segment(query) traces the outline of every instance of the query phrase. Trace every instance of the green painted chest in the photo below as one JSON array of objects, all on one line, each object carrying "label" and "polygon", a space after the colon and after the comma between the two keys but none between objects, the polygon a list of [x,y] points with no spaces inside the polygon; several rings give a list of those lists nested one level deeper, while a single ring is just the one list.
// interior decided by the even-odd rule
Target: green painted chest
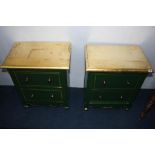
[{"label": "green painted chest", "polygon": [[62,43],[40,42],[17,42],[13,47],[10,53],[4,63],[2,67],[7,69],[17,89],[25,106],[41,105],[60,106],[69,107],[68,97],[69,98],[68,88],[69,84],[69,75],[70,53],[70,43]]},{"label": "green painted chest", "polygon": [[27,69],[8,69],[8,70],[17,89],[22,99],[24,104],[28,106],[29,105],[42,105],[61,106],[65,106],[65,107],[69,106],[68,103],[68,83],[67,79],[68,75],[68,71],[62,70],[53,70]]},{"label": "green painted chest", "polygon": [[105,45],[87,45],[85,53],[86,68],[85,75],[85,100],[84,107],[86,111],[90,107],[100,107],[109,108],[118,107],[129,108],[132,104],[136,97],[148,73],[152,71],[151,67],[141,50],[138,46],[119,46],[113,45],[115,46]]}]

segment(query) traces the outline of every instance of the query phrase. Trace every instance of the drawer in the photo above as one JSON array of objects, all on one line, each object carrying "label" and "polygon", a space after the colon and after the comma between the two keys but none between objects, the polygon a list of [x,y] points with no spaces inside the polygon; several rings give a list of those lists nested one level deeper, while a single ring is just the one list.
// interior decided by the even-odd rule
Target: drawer
[{"label": "drawer", "polygon": [[103,104],[107,103],[122,104],[129,103],[133,101],[138,92],[138,90],[133,89],[129,90],[117,89],[106,89],[101,91],[99,90],[90,90],[88,94],[89,94],[88,96],[91,101],[95,104],[95,103],[99,104],[97,103]]},{"label": "drawer", "polygon": [[11,74],[17,85],[21,86],[22,87],[34,87],[39,86],[43,87],[41,86],[48,87],[63,87],[64,85],[64,80],[66,77],[64,76],[68,76],[62,71],[63,72],[59,71],[44,71],[36,70],[32,71],[34,70],[29,71],[25,70],[17,70],[13,71],[10,71]]},{"label": "drawer", "polygon": [[146,74],[144,73],[92,73],[88,75],[88,87],[91,88],[140,88],[146,76]]},{"label": "drawer", "polygon": [[21,89],[21,91],[25,101],[28,103],[39,104],[52,104],[63,103],[64,99],[64,95],[63,90],[59,89],[50,90],[44,89]]}]

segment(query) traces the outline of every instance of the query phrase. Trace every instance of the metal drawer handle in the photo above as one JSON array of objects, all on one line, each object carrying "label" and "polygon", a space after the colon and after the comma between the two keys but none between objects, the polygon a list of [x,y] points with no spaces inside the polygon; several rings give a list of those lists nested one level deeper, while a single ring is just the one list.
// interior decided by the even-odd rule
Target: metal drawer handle
[{"label": "metal drawer handle", "polygon": [[100,94],[99,99],[102,99],[102,96]]},{"label": "metal drawer handle", "polygon": [[106,83],[105,79],[103,82],[104,86]]},{"label": "metal drawer handle", "polygon": [[34,94],[31,94],[31,98],[34,98]]},{"label": "metal drawer handle", "polygon": [[126,85],[130,85],[130,82],[129,81],[125,82],[128,84]]},{"label": "metal drawer handle", "polygon": [[49,84],[50,82],[51,84],[51,80],[52,81],[50,77],[48,79]]},{"label": "metal drawer handle", "polygon": [[27,76],[25,79],[25,82],[28,82],[29,80],[29,78]]},{"label": "metal drawer handle", "polygon": [[50,94],[50,98],[53,99],[54,97],[53,93],[51,96]]},{"label": "metal drawer handle", "polygon": [[123,96],[120,96],[120,99],[123,99]]}]

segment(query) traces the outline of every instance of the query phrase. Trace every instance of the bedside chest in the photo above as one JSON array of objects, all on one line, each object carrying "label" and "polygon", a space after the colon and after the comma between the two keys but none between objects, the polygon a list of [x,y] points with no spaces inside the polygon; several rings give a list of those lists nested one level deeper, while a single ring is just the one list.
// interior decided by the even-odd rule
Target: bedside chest
[{"label": "bedside chest", "polygon": [[128,109],[132,104],[139,91],[144,80],[149,72],[152,72],[152,68],[144,55],[142,50],[139,46],[111,45],[101,45],[91,44],[86,46],[85,51],[85,61],[86,65],[85,78],[85,98],[84,109],[86,110],[90,107],[102,107],[107,108],[122,107]]},{"label": "bedside chest", "polygon": [[68,99],[69,74],[70,64],[70,55],[71,47],[70,43],[64,42],[16,42],[12,48],[8,56],[5,60],[1,67],[2,68],[6,68],[10,74],[15,85],[22,99],[25,106],[34,105],[44,105],[59,106],[63,106],[67,108],[69,106]]}]

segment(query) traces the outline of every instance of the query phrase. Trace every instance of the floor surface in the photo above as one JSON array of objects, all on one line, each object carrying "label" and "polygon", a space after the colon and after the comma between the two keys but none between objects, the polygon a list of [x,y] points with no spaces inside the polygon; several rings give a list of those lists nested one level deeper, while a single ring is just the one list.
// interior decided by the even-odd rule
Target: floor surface
[{"label": "floor surface", "polygon": [[0,128],[13,129],[41,129],[39,128],[48,129],[150,129],[155,128],[155,107],[151,109],[151,110],[146,116],[143,120],[139,120],[140,113],[149,100],[151,96],[155,90],[141,90],[140,94],[137,97],[133,105],[129,111],[125,111],[124,109],[89,109],[88,111],[84,111],[83,106],[83,102],[84,92],[82,88],[70,88],[70,109],[66,110],[62,107],[57,108],[45,107],[36,107],[24,108],[16,91],[15,87],[11,86],[1,86],[0,89]]}]

